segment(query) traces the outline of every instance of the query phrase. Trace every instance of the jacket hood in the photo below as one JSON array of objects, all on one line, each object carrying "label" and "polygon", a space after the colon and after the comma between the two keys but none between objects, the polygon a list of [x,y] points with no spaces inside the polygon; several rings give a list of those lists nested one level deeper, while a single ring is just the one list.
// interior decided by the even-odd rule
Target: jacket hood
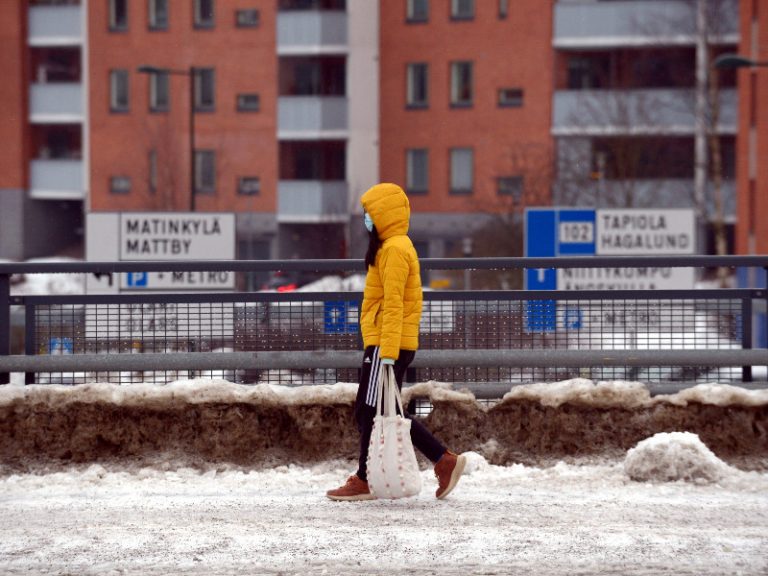
[{"label": "jacket hood", "polygon": [[409,228],[410,206],[409,201],[404,191],[400,186],[390,183],[382,183],[374,186],[365,192],[361,198],[361,202],[364,209],[370,216],[382,241],[393,236],[407,234]]}]

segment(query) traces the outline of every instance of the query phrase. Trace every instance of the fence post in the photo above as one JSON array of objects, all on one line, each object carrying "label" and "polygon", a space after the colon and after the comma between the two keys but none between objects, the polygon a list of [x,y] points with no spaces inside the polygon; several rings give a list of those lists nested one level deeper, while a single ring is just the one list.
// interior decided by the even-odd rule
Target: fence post
[{"label": "fence post", "polygon": [[[25,335],[24,339],[25,345],[25,354],[33,356],[37,354],[36,313],[36,309],[34,304],[27,303],[25,307]],[[25,385],[35,384],[36,376],[36,372],[25,372]]]},{"label": "fence post", "polygon": [[[742,321],[742,349],[753,349],[753,323],[752,319],[753,311],[752,300],[753,296],[752,291],[742,299],[742,307],[741,311]],[[742,366],[742,382],[752,382],[752,365],[748,366]]]},{"label": "fence post", "polygon": [[[10,336],[11,332],[10,313],[10,274],[0,274],[0,356],[6,356],[10,355]],[[0,372],[0,385],[10,383],[10,374],[7,372]]]}]

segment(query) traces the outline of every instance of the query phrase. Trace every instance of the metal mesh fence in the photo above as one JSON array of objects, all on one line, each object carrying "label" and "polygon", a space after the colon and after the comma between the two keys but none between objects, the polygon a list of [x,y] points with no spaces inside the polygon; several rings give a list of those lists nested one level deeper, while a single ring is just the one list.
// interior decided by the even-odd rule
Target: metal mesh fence
[{"label": "metal mesh fence", "polygon": [[[26,309],[26,354],[115,354],[265,351],[362,350],[362,342],[358,329],[360,292],[339,293],[285,293],[112,296],[90,297],[28,297],[20,299]],[[749,291],[675,291],[623,291],[592,293],[557,292],[532,294],[518,291],[480,292],[425,292],[420,341],[422,349],[575,349],[608,350],[731,349],[751,346],[744,326],[745,306],[751,304]],[[434,367],[410,369],[406,377],[411,382],[434,380],[455,383],[503,383],[548,382],[578,377],[600,380],[613,379],[655,381],[741,380],[741,367],[611,367],[555,368],[497,366],[492,368],[467,366],[459,368]],[[164,382],[195,377],[222,378],[233,382],[297,384],[357,382],[357,368],[315,369],[300,370],[255,370],[119,372],[36,374],[36,383],[133,382]]]}]

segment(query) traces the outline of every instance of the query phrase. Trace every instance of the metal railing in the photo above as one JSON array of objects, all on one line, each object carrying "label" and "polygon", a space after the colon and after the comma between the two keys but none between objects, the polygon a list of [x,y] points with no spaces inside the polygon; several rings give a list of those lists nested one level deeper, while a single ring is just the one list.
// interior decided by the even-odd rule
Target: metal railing
[{"label": "metal railing", "polygon": [[[361,292],[268,292],[19,296],[10,294],[10,275],[47,273],[119,274],[124,272],[273,271],[364,272],[360,260],[317,260],[307,261],[129,262],[0,264],[0,326],[9,327],[12,307],[23,310],[23,353],[12,354],[8,328],[0,330],[0,383],[9,382],[9,373],[24,373],[24,383],[163,382],[196,376],[219,377],[242,383],[265,382],[291,384],[357,382],[362,344],[357,324]],[[700,290],[531,291],[511,290],[475,291],[425,291],[419,353],[406,378],[410,382],[434,380],[459,384],[490,394],[518,383],[552,381],[576,377],[667,382],[723,381],[750,382],[753,378],[752,366],[768,366],[768,350],[754,348],[753,321],[763,322],[768,292],[764,289]],[[737,266],[768,267],[768,257],[693,257],[423,259],[422,270],[642,267],[692,267]]]}]

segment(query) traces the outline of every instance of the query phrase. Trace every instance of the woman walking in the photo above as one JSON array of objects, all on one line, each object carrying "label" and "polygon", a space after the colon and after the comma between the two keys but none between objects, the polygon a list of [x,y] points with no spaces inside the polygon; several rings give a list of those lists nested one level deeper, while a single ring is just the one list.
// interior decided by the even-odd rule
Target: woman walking
[{"label": "woman walking", "polygon": [[[355,404],[355,417],[360,435],[360,448],[358,469],[342,487],[327,492],[328,499],[349,501],[374,499],[367,482],[367,457],[376,404],[376,393],[382,365],[392,365],[398,387],[401,388],[406,369],[413,360],[417,349],[422,303],[422,289],[418,256],[408,235],[410,208],[406,193],[396,184],[383,183],[370,188],[361,198],[364,211],[364,221],[369,234],[369,245],[366,257],[367,274],[360,316],[360,324],[365,348],[360,383]],[[466,464],[466,458],[449,451],[419,422],[406,413],[406,417],[412,419],[411,434],[413,445],[435,464],[434,470],[438,481],[436,497],[442,499],[450,493],[458,482]]]}]

